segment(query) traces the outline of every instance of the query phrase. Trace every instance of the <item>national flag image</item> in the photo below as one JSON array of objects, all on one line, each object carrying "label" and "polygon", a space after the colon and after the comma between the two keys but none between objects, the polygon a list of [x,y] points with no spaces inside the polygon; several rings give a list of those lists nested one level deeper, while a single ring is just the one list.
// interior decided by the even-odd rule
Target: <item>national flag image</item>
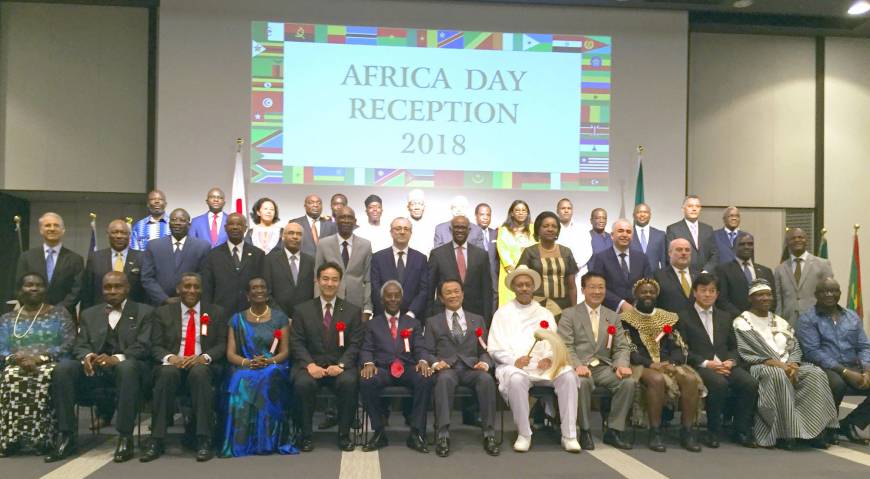
[{"label": "national flag image", "polygon": [[585,172],[607,172],[609,168],[609,159],[606,157],[596,157],[582,156],[579,161],[579,167],[578,171],[582,173]]},{"label": "national flag image", "polygon": [[644,146],[637,146],[638,156],[638,168],[636,177],[635,198],[635,207],[639,204],[644,203],[644,186],[643,163],[643,156]]},{"label": "national flag image", "polygon": [[828,244],[826,235],[827,231],[825,228],[822,228],[821,233],[821,239],[818,247],[817,256],[824,259],[829,259],[828,248]]}]

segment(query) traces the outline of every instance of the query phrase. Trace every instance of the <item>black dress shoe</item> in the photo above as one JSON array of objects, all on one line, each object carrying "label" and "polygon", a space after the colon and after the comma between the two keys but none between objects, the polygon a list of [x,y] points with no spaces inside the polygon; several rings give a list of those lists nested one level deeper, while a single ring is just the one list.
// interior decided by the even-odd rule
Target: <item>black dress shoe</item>
[{"label": "black dress shoe", "polygon": [[436,443],[435,453],[439,457],[447,457],[449,454],[449,438],[439,438]]},{"label": "black dress shoe", "polygon": [[[355,446],[349,435],[339,435],[338,445],[339,449],[346,452],[350,452],[354,450]],[[312,449],[313,449],[313,445],[310,445]],[[310,450],[309,450],[305,452],[310,452]]]},{"label": "black dress shoe", "polygon": [[484,438],[483,444],[485,452],[491,456],[497,456],[500,454],[500,450],[496,440],[493,436],[488,436]]},{"label": "black dress shoe", "polygon": [[736,432],[733,437],[733,442],[747,448],[757,448],[759,447],[757,443],[754,438],[754,434],[750,433],[740,432]]},{"label": "black dress shoe", "polygon": [[825,431],[824,431],[818,435],[814,438],[807,441],[810,446],[817,449],[828,449],[830,446],[827,440],[827,435]]},{"label": "black dress shoe", "polygon": [[680,433],[680,442],[682,447],[688,451],[693,452],[700,452],[702,448],[697,439],[697,435],[696,431],[692,428],[682,427]]},{"label": "black dress shoe", "polygon": [[164,450],[164,445],[162,440],[158,439],[152,438],[148,446],[140,458],[140,462],[145,463],[150,462],[157,459],[163,454]]},{"label": "black dress shoe", "polygon": [[112,460],[116,463],[122,463],[132,459],[134,452],[134,447],[132,435],[123,435],[118,438],[116,449]]},{"label": "black dress shoe", "polygon": [[790,439],[778,439],[776,442],[776,448],[785,450],[792,451],[797,449],[797,444],[794,439],[788,438]]},{"label": "black dress shoe", "polygon": [[716,448],[720,447],[720,443],[718,437],[718,433],[713,431],[708,431],[703,435],[702,440],[704,446],[711,448]]},{"label": "black dress shoe", "polygon": [[828,428],[825,432],[825,439],[828,444],[834,446],[840,445],[839,434],[839,428]]},{"label": "black dress shoe", "polygon": [[839,434],[844,436],[851,442],[857,444],[867,445],[870,441],[860,436],[857,431],[855,426],[847,422],[843,421],[839,429]]},{"label": "black dress shoe", "polygon": [[313,442],[310,436],[303,436],[300,441],[299,447],[302,452],[310,452],[314,450]]},{"label": "black dress shoe", "polygon": [[412,430],[405,444],[410,448],[424,454],[428,453],[429,451],[424,438],[419,432]]},{"label": "black dress shoe", "polygon": [[323,421],[317,427],[322,430],[331,428],[337,425],[338,423],[337,415],[335,410],[330,408],[325,412],[325,416]]},{"label": "black dress shoe", "polygon": [[649,430],[648,448],[655,452],[666,452],[666,447],[664,443],[661,427],[651,427]]},{"label": "black dress shoe", "polygon": [[590,430],[582,430],[581,428],[578,439],[582,449],[585,450],[590,451],[595,449],[595,445],[594,443],[592,434]]},{"label": "black dress shoe", "polygon": [[210,460],[214,457],[214,453],[211,446],[211,442],[209,438],[205,437],[200,437],[198,440],[198,445],[196,453],[196,462],[205,462]]},{"label": "black dress shoe", "polygon": [[621,431],[613,429],[607,429],[604,435],[604,443],[619,449],[628,450],[632,449],[632,445],[625,441],[621,436]]},{"label": "black dress shoe", "polygon": [[364,445],[362,449],[364,452],[368,452],[375,451],[379,449],[388,445],[388,441],[386,436],[383,430],[377,430],[374,434]]},{"label": "black dress shoe", "polygon": [[49,463],[59,461],[67,458],[75,451],[75,441],[74,436],[70,433],[61,432],[58,437],[57,441],[52,451],[45,457],[44,462]]}]

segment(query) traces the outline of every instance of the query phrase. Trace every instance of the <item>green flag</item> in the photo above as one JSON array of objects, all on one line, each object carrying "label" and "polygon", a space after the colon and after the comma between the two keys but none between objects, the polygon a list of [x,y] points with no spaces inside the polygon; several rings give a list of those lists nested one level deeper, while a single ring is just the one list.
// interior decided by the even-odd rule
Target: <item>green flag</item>
[{"label": "green flag", "polygon": [[856,227],[854,236],[853,249],[847,303],[847,308],[856,311],[859,317],[863,318],[862,296],[861,283],[860,259],[859,252],[859,242]]},{"label": "green flag", "polygon": [[645,203],[644,194],[643,163],[642,165],[643,155],[644,146],[637,146],[638,160],[638,167],[636,180],[635,201],[635,206],[641,203]]},{"label": "green flag", "polygon": [[818,251],[817,256],[824,259],[829,259],[828,250],[828,244],[826,236],[826,230],[823,228],[821,232],[821,239],[818,247]]}]

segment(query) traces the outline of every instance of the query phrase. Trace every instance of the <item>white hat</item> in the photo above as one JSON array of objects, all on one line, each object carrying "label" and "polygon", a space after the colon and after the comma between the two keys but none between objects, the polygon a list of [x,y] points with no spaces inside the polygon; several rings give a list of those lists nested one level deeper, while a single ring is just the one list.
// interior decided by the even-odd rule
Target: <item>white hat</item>
[{"label": "white hat", "polygon": [[505,286],[512,291],[512,284],[515,277],[524,275],[529,276],[533,280],[534,290],[536,290],[540,288],[542,281],[540,274],[534,270],[525,265],[519,265],[505,277]]}]

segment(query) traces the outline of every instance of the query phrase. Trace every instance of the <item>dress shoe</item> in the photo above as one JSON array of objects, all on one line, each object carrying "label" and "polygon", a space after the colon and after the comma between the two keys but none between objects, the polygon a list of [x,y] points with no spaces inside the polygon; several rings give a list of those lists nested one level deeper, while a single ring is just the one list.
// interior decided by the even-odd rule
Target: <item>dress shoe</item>
[{"label": "dress shoe", "polygon": [[682,427],[680,433],[680,442],[682,447],[688,451],[693,452],[700,452],[702,448],[697,439],[697,435],[696,431],[692,428],[688,427]]},{"label": "dress shoe", "polygon": [[561,439],[561,443],[563,448],[566,452],[575,453],[581,453],[581,448],[580,444],[576,438],[569,438],[563,436]]},{"label": "dress shoe", "polygon": [[[350,452],[354,450],[355,446],[349,435],[339,435],[338,445],[339,449],[346,452]],[[312,449],[314,445],[310,444],[311,441],[309,439],[309,443],[310,448],[308,452]]]},{"label": "dress shoe", "polygon": [[812,447],[818,449],[828,449],[830,446],[827,440],[827,433],[824,431],[812,439],[808,440],[807,443]]},{"label": "dress shoe", "polygon": [[702,440],[704,446],[711,448],[716,448],[720,447],[720,443],[718,437],[718,433],[713,431],[708,431],[703,435]]},{"label": "dress shoe", "polygon": [[666,447],[664,443],[661,427],[651,427],[649,430],[648,448],[653,451],[658,452],[666,452]]},{"label": "dress shoe", "polygon": [[844,421],[842,421],[839,430],[839,434],[843,435],[851,442],[857,444],[867,445],[870,441],[860,436],[857,431],[857,427],[854,425]]},{"label": "dress shoe", "polygon": [[486,436],[483,441],[484,449],[487,454],[491,456],[497,456],[500,454],[500,450],[496,440],[493,436]]},{"label": "dress shoe", "polygon": [[839,428],[828,428],[825,432],[825,439],[828,444],[832,446],[836,446],[840,445],[839,434]]},{"label": "dress shoe", "polygon": [[519,434],[512,448],[517,452],[527,452],[531,445],[531,437],[525,437]]},{"label": "dress shoe", "polygon": [[412,429],[411,433],[406,441],[406,445],[410,448],[424,454],[429,452],[426,442],[422,435],[418,432]]},{"label": "dress shoe", "polygon": [[337,415],[335,410],[330,408],[325,412],[325,416],[323,421],[319,425],[318,423],[318,428],[322,430],[331,428],[336,426],[338,423]]},{"label": "dress shoe", "polygon": [[314,450],[313,442],[311,436],[303,436],[300,440],[299,447],[302,452],[310,452]]},{"label": "dress shoe", "polygon": [[133,458],[134,450],[133,439],[131,435],[123,435],[118,438],[116,449],[114,454],[113,461],[117,463],[123,463]]},{"label": "dress shoe", "polygon": [[613,429],[607,429],[604,435],[604,443],[619,449],[628,450],[632,449],[632,445],[625,441],[621,436],[621,431]]},{"label": "dress shoe", "polygon": [[797,449],[797,444],[794,439],[788,438],[790,439],[778,439],[776,442],[776,448],[785,450],[792,451]]},{"label": "dress shoe", "polygon": [[441,438],[437,439],[436,444],[435,452],[438,457],[447,457],[449,454],[449,439],[445,437],[446,438]]},{"label": "dress shoe", "polygon": [[740,432],[736,432],[733,438],[733,442],[747,448],[757,448],[759,447],[754,437],[754,434],[750,433]]},{"label": "dress shoe", "polygon": [[198,444],[196,454],[196,462],[205,462],[210,460],[214,457],[214,453],[211,446],[211,442],[209,438],[205,437],[200,437],[198,440]]},{"label": "dress shoe", "polygon": [[46,463],[56,462],[64,459],[70,456],[75,451],[75,438],[71,433],[61,432],[53,449],[44,459]]},{"label": "dress shoe", "polygon": [[140,458],[140,462],[145,463],[150,462],[157,459],[163,454],[164,450],[164,445],[163,440],[159,439],[152,438],[148,446]]},{"label": "dress shoe", "polygon": [[592,434],[590,430],[580,430],[578,439],[581,446],[583,450],[594,450],[595,446]]},{"label": "dress shoe", "polygon": [[386,436],[383,430],[379,430],[374,432],[374,434],[364,445],[362,449],[364,452],[368,452],[375,451],[379,449],[388,445],[388,441]]}]

